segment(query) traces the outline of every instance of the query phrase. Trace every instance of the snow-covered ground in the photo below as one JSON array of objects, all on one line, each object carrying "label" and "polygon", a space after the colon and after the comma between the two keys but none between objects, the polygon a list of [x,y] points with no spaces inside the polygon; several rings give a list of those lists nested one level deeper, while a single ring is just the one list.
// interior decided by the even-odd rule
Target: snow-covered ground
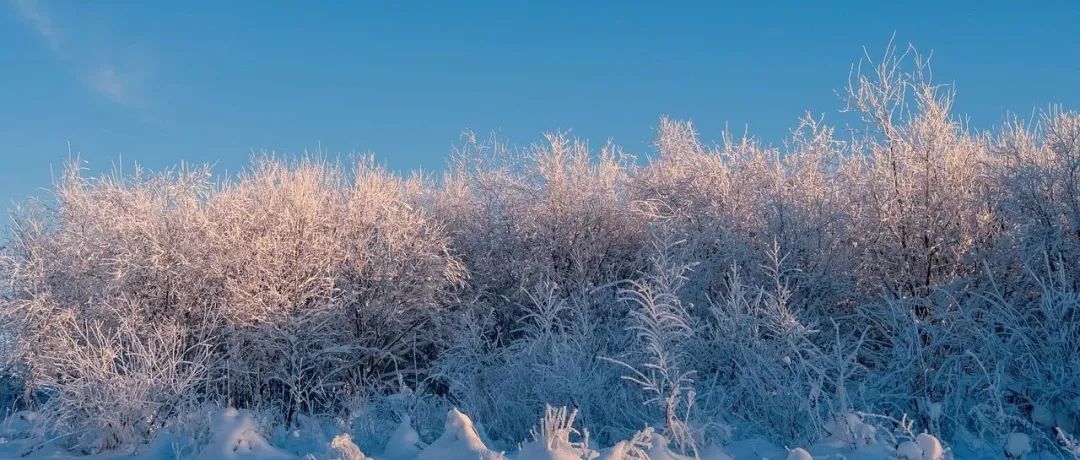
[{"label": "snow-covered ground", "polygon": [[315,460],[683,460],[696,458],[702,460],[801,460],[824,459],[875,460],[899,459],[906,460],[1061,458],[1051,454],[1032,452],[1031,441],[1025,433],[1012,433],[997,446],[984,446],[980,449],[952,449],[933,436],[923,433],[906,440],[883,439],[872,425],[865,423],[856,415],[848,415],[842,431],[811,446],[780,446],[760,438],[733,441],[724,445],[712,444],[698,448],[696,452],[679,453],[664,435],[647,427],[632,438],[604,448],[589,444],[572,425],[574,418],[551,408],[532,438],[507,452],[490,447],[467,415],[454,408],[447,413],[443,433],[429,444],[423,442],[407,416],[400,420],[390,436],[380,445],[357,445],[349,433],[334,429],[332,424],[268,436],[252,414],[245,410],[227,409],[215,415],[203,442],[164,430],[150,443],[134,450],[80,454],[28,434],[33,431],[34,413],[19,413],[4,422],[5,436],[0,443],[0,458],[130,460],[193,459],[197,460],[292,459]]}]

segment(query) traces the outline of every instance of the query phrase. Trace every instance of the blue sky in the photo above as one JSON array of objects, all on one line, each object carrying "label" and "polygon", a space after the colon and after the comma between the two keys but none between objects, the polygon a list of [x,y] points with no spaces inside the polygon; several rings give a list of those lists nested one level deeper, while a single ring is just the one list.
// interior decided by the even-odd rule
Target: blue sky
[{"label": "blue sky", "polygon": [[117,158],[154,169],[182,162],[215,162],[220,170],[236,171],[257,151],[298,152],[320,146],[329,153],[371,152],[393,169],[438,171],[463,130],[495,132],[517,144],[533,143],[543,132],[561,129],[599,145],[610,137],[631,153],[646,155],[660,115],[692,119],[706,138],[716,138],[725,126],[777,143],[807,109],[836,120],[837,94],[864,45],[879,51],[892,36],[933,53],[935,80],[957,86],[957,111],[968,114],[974,128],[992,127],[1012,111],[1025,116],[1053,102],[1080,109],[1080,2],[705,2],[308,2],[290,1],[80,2],[0,0],[0,198],[6,205],[29,194],[42,194],[53,172],[68,156],[68,145],[96,170],[107,170]]}]

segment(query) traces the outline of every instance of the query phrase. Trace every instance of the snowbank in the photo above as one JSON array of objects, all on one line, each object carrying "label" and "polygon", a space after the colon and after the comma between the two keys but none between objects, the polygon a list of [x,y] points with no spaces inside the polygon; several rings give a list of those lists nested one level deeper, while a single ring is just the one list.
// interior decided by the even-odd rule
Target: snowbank
[{"label": "snowbank", "polygon": [[263,459],[268,460],[294,458],[293,456],[270,445],[258,431],[258,425],[249,412],[228,408],[217,416],[212,427],[212,437],[210,442],[195,459],[200,460]]},{"label": "snowbank", "polygon": [[411,423],[411,418],[407,415],[403,415],[402,419],[389,438],[383,451],[382,458],[386,460],[407,460],[415,458],[425,446],[418,433],[413,427]]},{"label": "snowbank", "polygon": [[503,460],[507,458],[500,452],[492,451],[484,444],[472,422],[467,416],[456,409],[450,409],[445,424],[445,430],[441,437],[419,453],[415,460]]},{"label": "snowbank", "polygon": [[[587,445],[587,438],[571,442],[571,436],[580,434],[573,427],[575,413],[549,407],[531,441],[523,443],[510,455],[489,448],[472,420],[456,408],[447,412],[442,435],[426,447],[408,416],[403,416],[385,443],[381,455],[367,456],[346,432],[329,438],[314,430],[297,430],[294,437],[273,437],[274,445],[260,433],[260,426],[248,411],[227,408],[214,416],[209,426],[210,436],[202,448],[195,448],[192,438],[162,430],[152,442],[135,452],[108,452],[91,455],[72,453],[53,443],[42,443],[15,428],[33,429],[34,414],[16,414],[4,426],[10,427],[4,434],[12,436],[0,439],[0,458],[124,460],[166,460],[178,458],[201,460],[287,459],[320,460],[722,460],[803,460],[826,459],[875,460],[952,460],[1002,458],[1021,460],[1036,454],[1041,458],[1054,459],[1059,458],[1044,452],[1035,452],[1029,434],[1013,432],[995,446],[988,445],[978,450],[950,450],[936,436],[926,433],[894,439],[887,436],[869,436],[866,422],[857,416],[839,417],[831,426],[832,434],[811,446],[785,448],[760,438],[734,441],[726,445],[712,444],[699,450],[696,456],[680,453],[663,434],[647,428],[609,448],[597,450]],[[308,425],[317,425],[317,420],[307,420]]]}]

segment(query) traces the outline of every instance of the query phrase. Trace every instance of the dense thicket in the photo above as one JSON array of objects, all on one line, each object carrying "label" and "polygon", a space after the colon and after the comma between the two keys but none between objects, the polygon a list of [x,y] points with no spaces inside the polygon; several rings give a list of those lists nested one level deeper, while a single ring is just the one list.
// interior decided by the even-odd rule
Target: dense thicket
[{"label": "dense thicket", "polygon": [[232,405],[276,413],[289,424],[301,413],[356,417],[368,410],[393,410],[423,424],[445,404],[464,408],[496,439],[523,440],[547,404],[576,407],[580,421],[604,442],[627,437],[648,423],[686,449],[732,435],[762,434],[783,441],[815,439],[842,429],[845,414],[860,412],[913,421],[913,429],[972,444],[1021,429],[1049,447],[1080,432],[1080,113],[1053,108],[1034,123],[1012,122],[993,132],[971,132],[951,112],[952,93],[929,82],[917,56],[889,54],[852,75],[847,102],[864,122],[844,137],[818,119],[806,118],[780,148],[726,134],[719,145],[705,145],[689,122],[661,119],[652,160],[641,164],[611,144],[597,152],[559,133],[524,151],[468,136],[442,179],[397,177],[365,159],[346,164],[315,159],[257,158],[246,174],[217,181],[205,167],[87,179],[75,164],[57,181],[53,196],[16,212],[0,268],[7,283],[0,304],[9,373],[25,382],[21,403],[40,406],[52,433],[91,451],[144,439],[203,404]]}]

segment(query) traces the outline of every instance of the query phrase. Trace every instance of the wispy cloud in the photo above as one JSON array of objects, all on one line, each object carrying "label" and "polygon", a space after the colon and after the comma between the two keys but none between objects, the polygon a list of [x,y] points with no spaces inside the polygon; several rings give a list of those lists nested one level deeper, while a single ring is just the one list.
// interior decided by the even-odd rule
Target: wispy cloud
[{"label": "wispy cloud", "polygon": [[34,28],[37,33],[44,39],[53,51],[59,51],[60,47],[60,41],[51,19],[48,15],[44,14],[40,8],[36,0],[12,0],[14,8],[19,15]]},{"label": "wispy cloud", "polygon": [[58,21],[44,2],[37,0],[10,0],[15,11],[45,43],[49,49],[57,58],[70,64],[77,78],[89,88],[117,103],[133,107],[139,105],[143,100],[140,93],[145,79],[147,64],[136,56],[117,56],[116,46],[98,34],[90,34],[85,27],[59,27]]},{"label": "wispy cloud", "polygon": [[95,70],[93,74],[88,76],[88,85],[100,93],[117,101],[123,103],[127,103],[130,97],[129,90],[130,85],[113,67],[103,67]]}]

